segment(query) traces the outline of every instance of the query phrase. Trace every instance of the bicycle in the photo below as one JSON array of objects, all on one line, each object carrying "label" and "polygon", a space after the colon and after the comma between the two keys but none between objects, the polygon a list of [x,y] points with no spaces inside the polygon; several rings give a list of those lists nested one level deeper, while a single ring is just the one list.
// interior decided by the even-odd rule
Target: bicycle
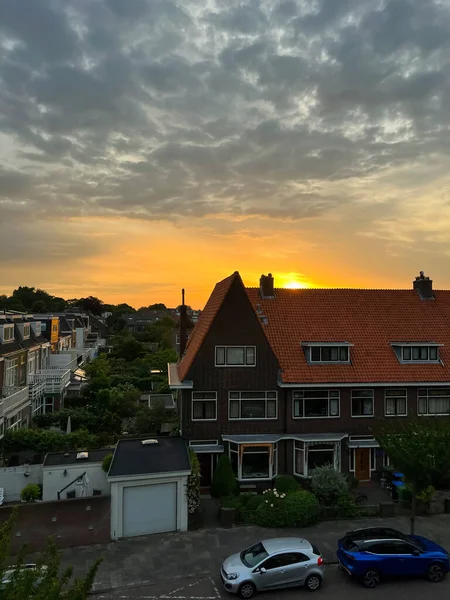
[{"label": "bicycle", "polygon": [[359,506],[367,502],[368,498],[366,494],[359,492],[357,492],[354,498],[355,504]]}]

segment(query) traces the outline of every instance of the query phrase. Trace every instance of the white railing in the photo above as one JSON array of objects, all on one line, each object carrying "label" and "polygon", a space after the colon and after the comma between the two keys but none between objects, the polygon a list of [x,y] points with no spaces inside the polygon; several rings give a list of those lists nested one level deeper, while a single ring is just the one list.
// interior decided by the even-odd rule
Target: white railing
[{"label": "white railing", "polygon": [[29,396],[30,400],[32,404],[37,402],[43,397],[45,390],[45,379],[44,374],[38,373],[36,374],[31,374],[28,376]]},{"label": "white railing", "polygon": [[37,374],[30,376],[34,382],[36,377],[42,377],[44,381],[45,394],[61,394],[70,382],[70,376],[71,372],[68,368],[54,367],[47,367],[41,370]]},{"label": "white railing", "polygon": [[10,418],[10,413],[14,413],[19,411],[26,407],[30,404],[29,395],[29,390],[28,386],[24,387],[4,387],[2,391],[3,399],[3,412],[4,416]]}]

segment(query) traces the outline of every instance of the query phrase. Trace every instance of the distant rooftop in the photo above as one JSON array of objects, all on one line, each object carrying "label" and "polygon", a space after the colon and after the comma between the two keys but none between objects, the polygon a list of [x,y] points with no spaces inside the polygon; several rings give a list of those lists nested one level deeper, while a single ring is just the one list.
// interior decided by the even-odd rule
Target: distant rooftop
[{"label": "distant rooftop", "polygon": [[61,452],[57,453],[48,453],[44,460],[43,466],[56,466],[77,464],[81,464],[102,462],[106,455],[114,453],[114,448],[105,448],[101,449],[97,449],[85,451],[89,457],[77,459],[77,454],[80,452],[71,452],[65,453]]}]

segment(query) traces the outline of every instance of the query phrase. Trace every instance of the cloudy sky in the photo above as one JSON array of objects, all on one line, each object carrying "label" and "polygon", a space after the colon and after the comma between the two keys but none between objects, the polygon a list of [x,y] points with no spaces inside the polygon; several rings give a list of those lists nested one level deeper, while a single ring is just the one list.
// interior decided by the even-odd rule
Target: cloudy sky
[{"label": "cloudy sky", "polygon": [[436,288],[450,287],[450,0],[182,0],[0,0],[0,294],[20,285],[37,285],[64,297],[93,294],[112,302],[127,301],[137,306],[158,301],[176,305],[181,287],[186,287],[188,303],[201,307],[215,282],[238,269],[248,285],[255,285],[261,273],[274,272],[277,286],[295,281],[311,286],[408,287],[421,269],[434,278]]}]

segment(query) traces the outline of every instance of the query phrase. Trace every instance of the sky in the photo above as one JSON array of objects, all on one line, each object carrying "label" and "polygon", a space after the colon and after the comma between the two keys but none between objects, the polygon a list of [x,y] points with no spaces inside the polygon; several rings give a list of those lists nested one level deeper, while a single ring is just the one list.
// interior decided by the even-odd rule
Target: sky
[{"label": "sky", "polygon": [[137,307],[157,302],[179,305],[181,287],[186,289],[186,303],[201,309],[215,283],[238,269],[246,285],[256,286],[262,273],[273,272],[276,286],[408,288],[421,269],[433,279],[435,288],[450,288],[450,0],[269,0],[0,0],[0,293],[9,293],[19,285],[34,285],[65,298],[94,295],[110,303],[127,302]]}]

